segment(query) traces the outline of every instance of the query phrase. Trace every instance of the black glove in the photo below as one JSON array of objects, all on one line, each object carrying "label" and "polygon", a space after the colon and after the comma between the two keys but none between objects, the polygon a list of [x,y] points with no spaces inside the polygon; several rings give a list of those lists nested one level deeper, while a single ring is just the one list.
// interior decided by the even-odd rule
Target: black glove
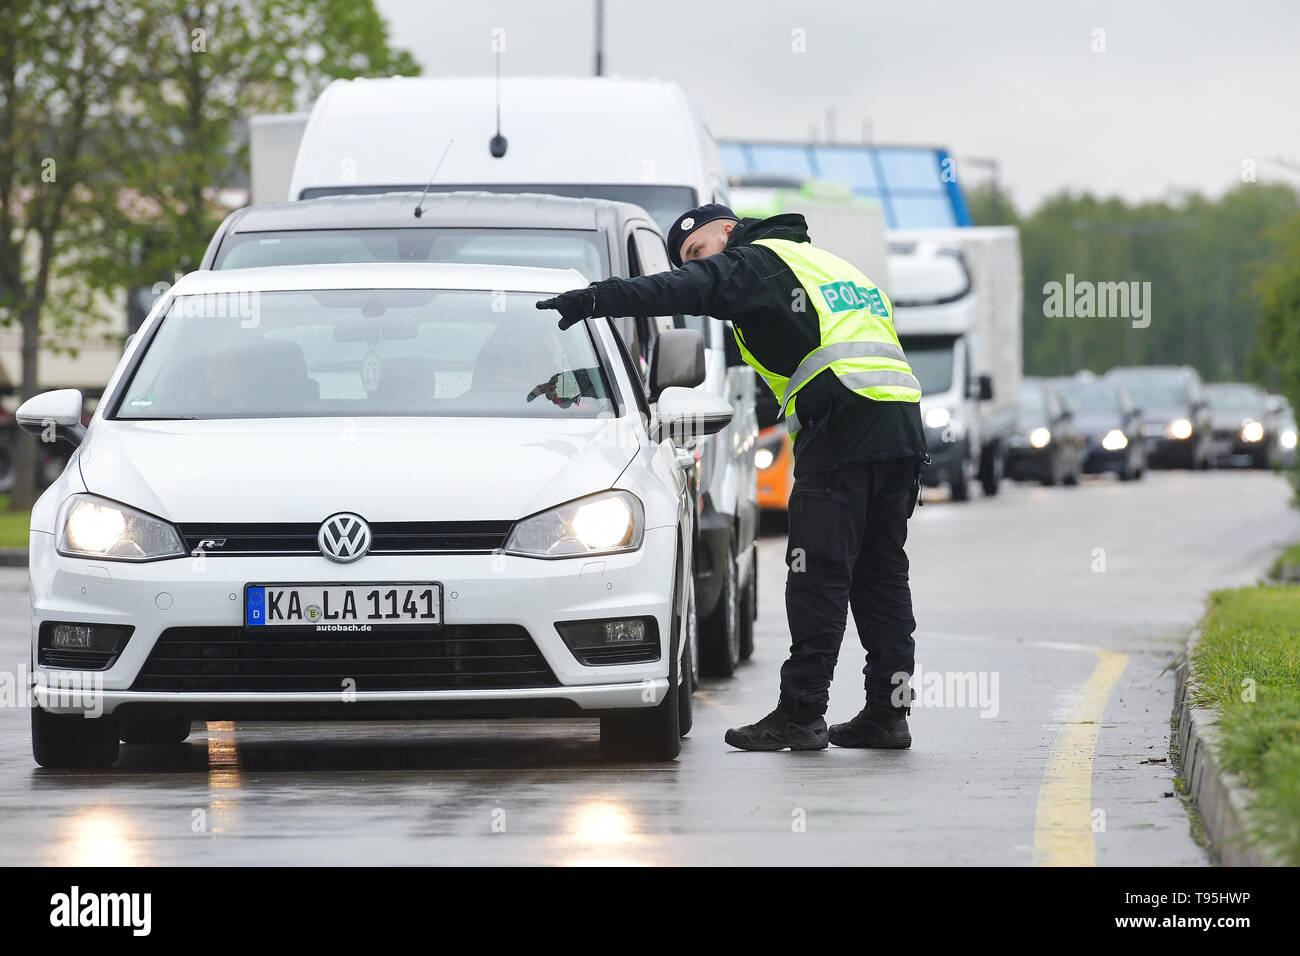
[{"label": "black glove", "polygon": [[595,314],[596,300],[594,284],[583,289],[567,291],[555,297],[536,302],[536,309],[556,309],[561,315],[558,328],[565,330],[580,321],[591,317]]}]

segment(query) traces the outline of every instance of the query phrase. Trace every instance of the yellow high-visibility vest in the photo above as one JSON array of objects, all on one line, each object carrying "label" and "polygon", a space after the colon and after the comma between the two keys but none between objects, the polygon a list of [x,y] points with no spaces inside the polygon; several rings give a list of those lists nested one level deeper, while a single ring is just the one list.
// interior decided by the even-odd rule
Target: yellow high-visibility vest
[{"label": "yellow high-visibility vest", "polygon": [[764,378],[780,404],[780,412],[791,435],[800,428],[795,406],[796,392],[828,367],[845,387],[859,395],[878,401],[919,403],[922,390],[910,367],[894,330],[892,302],[874,283],[848,262],[808,243],[779,239],[758,239],[752,243],[770,248],[790,267],[818,316],[821,344],[804,358],[789,377],[766,369],[747,349],[741,330],[732,327],[743,358]]}]

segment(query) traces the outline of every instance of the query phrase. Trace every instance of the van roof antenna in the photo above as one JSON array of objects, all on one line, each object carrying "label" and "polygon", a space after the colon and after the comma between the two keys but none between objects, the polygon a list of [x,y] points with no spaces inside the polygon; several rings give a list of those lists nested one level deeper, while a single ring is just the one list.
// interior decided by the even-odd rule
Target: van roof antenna
[{"label": "van roof antenna", "polygon": [[495,158],[501,158],[506,154],[508,142],[506,138],[501,135],[500,110],[500,74],[502,50],[498,49],[496,53],[496,131],[489,143],[490,154]]},{"label": "van roof antenna", "polygon": [[435,167],[422,193],[419,201],[414,211],[415,218],[420,218],[422,215],[422,206],[433,181],[442,162],[450,148],[454,139],[449,138],[448,142]]}]

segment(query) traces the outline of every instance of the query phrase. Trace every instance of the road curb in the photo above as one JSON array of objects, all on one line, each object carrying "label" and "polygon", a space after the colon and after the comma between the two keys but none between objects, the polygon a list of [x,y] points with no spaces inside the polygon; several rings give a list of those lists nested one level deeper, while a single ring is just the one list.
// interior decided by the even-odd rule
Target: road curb
[{"label": "road curb", "polygon": [[1177,746],[1176,763],[1180,776],[1201,819],[1210,844],[1210,853],[1215,862],[1224,866],[1278,866],[1282,864],[1267,847],[1261,846],[1254,837],[1250,818],[1251,792],[1238,775],[1225,772],[1216,754],[1218,738],[1217,715],[1212,709],[1192,706],[1189,702],[1191,655],[1200,637],[1199,628],[1190,637],[1183,657],[1177,668],[1174,710]]},{"label": "road curb", "polygon": [[27,549],[0,549],[0,567],[28,567],[28,553]]}]

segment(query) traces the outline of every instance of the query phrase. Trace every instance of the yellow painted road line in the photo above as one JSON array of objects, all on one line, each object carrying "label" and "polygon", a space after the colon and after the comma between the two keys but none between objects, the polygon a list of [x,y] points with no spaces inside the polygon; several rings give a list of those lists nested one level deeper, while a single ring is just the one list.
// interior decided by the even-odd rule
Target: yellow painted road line
[{"label": "yellow painted road line", "polygon": [[1121,652],[1098,651],[1099,663],[1083,686],[1080,696],[1067,718],[1047,766],[1037,805],[1035,833],[1035,864],[1045,866],[1092,866],[1096,863],[1091,794],[1093,761],[1102,717],[1111,693],[1127,665],[1127,655]]}]

